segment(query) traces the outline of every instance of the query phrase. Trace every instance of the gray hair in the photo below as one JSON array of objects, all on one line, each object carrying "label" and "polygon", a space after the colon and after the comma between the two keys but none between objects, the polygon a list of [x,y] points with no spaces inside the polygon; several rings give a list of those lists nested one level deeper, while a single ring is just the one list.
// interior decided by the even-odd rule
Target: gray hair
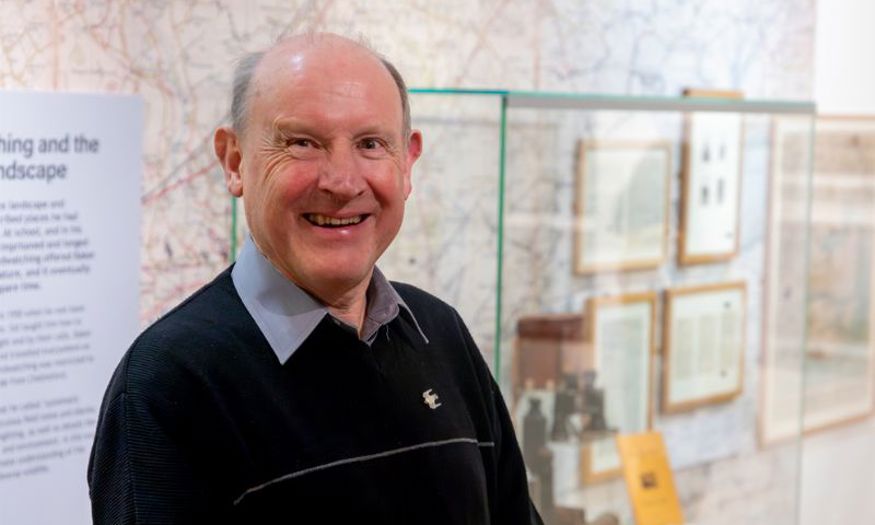
[{"label": "gray hair", "polygon": [[237,62],[233,75],[231,109],[231,114],[232,128],[241,137],[246,126],[251,96],[250,87],[255,70],[266,52],[264,51],[259,51],[246,54]]},{"label": "gray hair", "polygon": [[[241,137],[246,126],[250,109],[252,82],[257,67],[267,52],[266,50],[246,54],[238,61],[234,70],[232,86],[231,114],[232,128]],[[365,49],[373,54],[379,60],[390,74],[400,94],[402,114],[402,129],[403,141],[407,142],[412,127],[408,94],[406,84],[398,69],[387,59],[366,45],[358,43]]]}]

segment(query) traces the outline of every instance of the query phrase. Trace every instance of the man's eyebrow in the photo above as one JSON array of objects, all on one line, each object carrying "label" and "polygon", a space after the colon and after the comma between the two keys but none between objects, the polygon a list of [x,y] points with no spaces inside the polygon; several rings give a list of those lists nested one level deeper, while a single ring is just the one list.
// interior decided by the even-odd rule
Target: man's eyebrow
[{"label": "man's eyebrow", "polygon": [[274,120],[272,128],[276,132],[292,131],[311,132],[311,128],[307,123],[295,118],[278,118]]},{"label": "man's eyebrow", "polygon": [[[275,119],[272,127],[274,132],[279,135],[291,132],[303,133],[315,136],[323,135],[324,131],[318,129],[307,122],[293,117]],[[359,138],[367,136],[377,136],[394,143],[394,132],[388,125],[378,124],[368,124],[355,131],[355,137]]]},{"label": "man's eyebrow", "polygon": [[366,126],[357,131],[355,136],[359,138],[370,136],[376,136],[384,139],[388,141],[394,141],[394,130],[390,129],[386,126],[376,125],[369,125],[371,126]]}]

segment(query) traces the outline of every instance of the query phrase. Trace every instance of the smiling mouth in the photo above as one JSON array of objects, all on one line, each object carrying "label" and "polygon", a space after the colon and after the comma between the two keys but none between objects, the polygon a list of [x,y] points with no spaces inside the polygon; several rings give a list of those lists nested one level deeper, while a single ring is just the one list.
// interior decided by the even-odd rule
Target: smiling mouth
[{"label": "smiling mouth", "polygon": [[304,214],[304,217],[307,221],[316,226],[330,228],[337,228],[345,226],[357,225],[366,219],[369,215],[365,214],[344,218],[331,217],[319,214],[312,213]]}]

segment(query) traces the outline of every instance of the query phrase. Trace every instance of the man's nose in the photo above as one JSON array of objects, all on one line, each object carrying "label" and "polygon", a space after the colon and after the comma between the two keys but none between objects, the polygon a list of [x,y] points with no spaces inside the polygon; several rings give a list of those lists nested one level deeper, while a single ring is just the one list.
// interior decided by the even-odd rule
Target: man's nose
[{"label": "man's nose", "polygon": [[351,200],[363,193],[367,187],[363,171],[363,161],[354,147],[343,147],[332,150],[323,163],[320,170],[318,184],[319,189],[331,194],[338,199]]}]

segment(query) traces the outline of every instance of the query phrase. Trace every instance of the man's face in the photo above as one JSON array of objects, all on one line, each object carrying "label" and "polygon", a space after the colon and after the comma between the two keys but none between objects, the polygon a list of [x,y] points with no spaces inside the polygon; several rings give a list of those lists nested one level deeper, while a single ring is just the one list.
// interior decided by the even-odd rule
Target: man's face
[{"label": "man's face", "polygon": [[[296,283],[320,297],[346,291],[369,280],[375,262],[393,240],[401,226],[405,201],[410,191],[410,171],[421,150],[421,138],[418,132],[403,137],[400,94],[387,69],[373,56],[358,46],[340,44],[318,45],[296,51],[277,49],[265,56],[256,73],[251,95],[247,128],[240,142],[240,192],[245,198],[246,216],[254,241],[273,264]],[[232,175],[228,187],[235,193]]]}]

